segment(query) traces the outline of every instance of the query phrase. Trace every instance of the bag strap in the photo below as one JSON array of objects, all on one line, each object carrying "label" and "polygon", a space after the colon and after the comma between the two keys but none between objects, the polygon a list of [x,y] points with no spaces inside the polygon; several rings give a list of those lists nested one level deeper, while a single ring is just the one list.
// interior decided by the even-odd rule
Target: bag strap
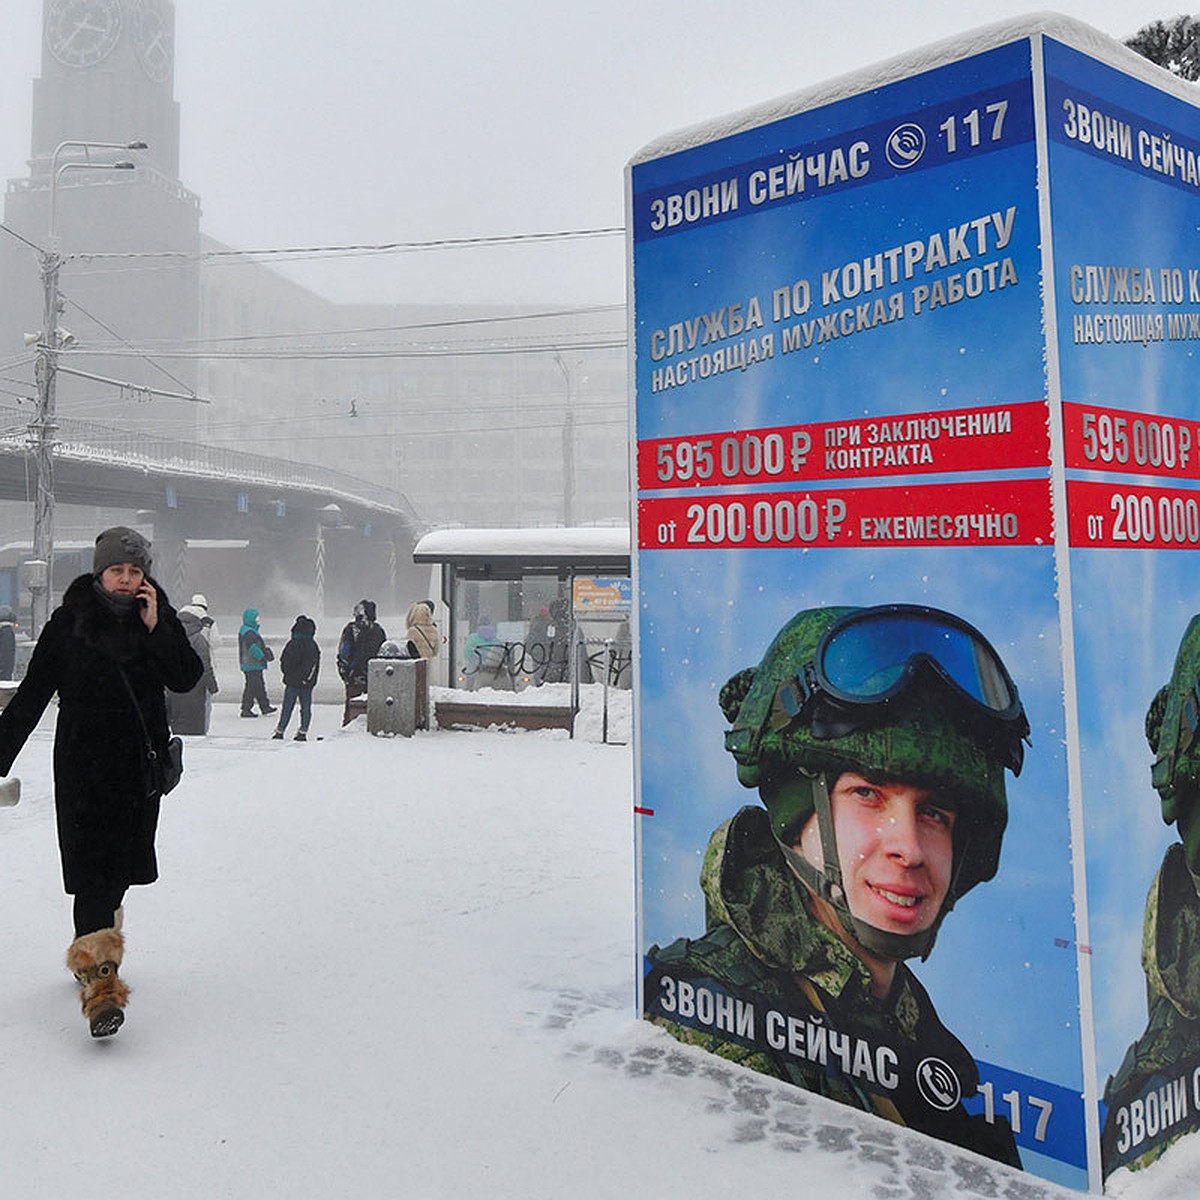
[{"label": "bag strap", "polygon": [[143,738],[147,760],[152,763],[157,761],[158,756],[155,750],[138,701],[130,683],[122,667],[118,666],[117,671],[131,700]]}]

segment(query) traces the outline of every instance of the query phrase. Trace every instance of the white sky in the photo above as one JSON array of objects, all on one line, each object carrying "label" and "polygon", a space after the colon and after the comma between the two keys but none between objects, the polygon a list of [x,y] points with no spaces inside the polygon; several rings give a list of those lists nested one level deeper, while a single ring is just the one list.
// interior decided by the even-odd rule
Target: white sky
[{"label": "white sky", "polygon": [[[1030,0],[847,0],[818,7],[767,0],[634,0],[432,4],[410,0],[361,0],[344,6],[304,0],[177,0],[176,98],[182,103],[182,181],[202,197],[205,231],[240,248],[438,240],[611,227],[623,224],[623,167],[634,151],[666,132],[746,107],[985,24],[1032,11]],[[621,302],[624,289],[624,248],[619,236],[538,247],[410,253],[291,267],[292,273],[335,299]],[[5,179],[26,174],[32,79],[41,72],[41,0],[7,0],[0,49],[0,171]],[[1173,13],[1172,0],[1061,0],[1054,8],[1120,38]]]}]

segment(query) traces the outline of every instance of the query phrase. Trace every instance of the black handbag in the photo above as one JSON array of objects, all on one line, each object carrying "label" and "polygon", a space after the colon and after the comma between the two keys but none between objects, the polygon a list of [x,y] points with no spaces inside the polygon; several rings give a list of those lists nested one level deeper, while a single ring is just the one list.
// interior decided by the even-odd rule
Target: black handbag
[{"label": "black handbag", "polygon": [[[166,794],[173,790],[183,777],[183,742],[179,736],[171,736],[167,743],[165,761],[156,759],[161,773],[161,788],[162,794]],[[150,748],[150,754],[155,753]]]},{"label": "black handbag", "polygon": [[123,670],[119,669],[120,675],[132,702],[143,737],[150,785],[148,794],[166,795],[178,785],[183,776],[183,742],[179,736],[172,736],[167,740],[165,756],[160,756],[155,749],[134,692]]}]

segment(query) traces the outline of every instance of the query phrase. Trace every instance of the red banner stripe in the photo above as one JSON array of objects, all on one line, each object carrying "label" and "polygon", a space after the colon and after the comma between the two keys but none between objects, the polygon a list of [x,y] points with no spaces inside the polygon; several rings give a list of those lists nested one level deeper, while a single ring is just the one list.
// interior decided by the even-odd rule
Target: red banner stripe
[{"label": "red banner stripe", "polygon": [[1023,469],[1048,464],[1047,405],[1039,402],[902,415],[893,417],[709,433],[641,441],[638,446],[638,486],[642,491],[669,488],[737,486],[981,470]]},{"label": "red banner stripe", "polygon": [[711,549],[927,546],[1034,545],[1051,541],[1052,523],[1048,478],[963,483],[692,497],[649,497],[638,502],[639,548],[644,549]]}]

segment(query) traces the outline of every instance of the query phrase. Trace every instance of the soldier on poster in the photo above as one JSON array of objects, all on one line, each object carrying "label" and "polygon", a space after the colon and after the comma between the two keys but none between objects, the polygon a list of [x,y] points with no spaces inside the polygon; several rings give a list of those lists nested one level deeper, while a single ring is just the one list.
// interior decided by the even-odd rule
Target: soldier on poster
[{"label": "soldier on poster", "polygon": [[1146,898],[1141,962],[1145,974],[1148,1016],[1145,1030],[1127,1050],[1118,1070],[1106,1082],[1104,1100],[1107,1110],[1101,1145],[1106,1175],[1119,1166],[1144,1167],[1156,1159],[1182,1135],[1200,1127],[1200,1111],[1189,1101],[1200,1064],[1200,615],[1191,619],[1179,647],[1170,682],[1155,695],[1146,714],[1145,733],[1154,757],[1151,779],[1160,801],[1163,822],[1177,827],[1180,840],[1169,845]]},{"label": "soldier on poster", "polygon": [[1030,728],[1015,685],[995,650],[975,628],[952,614],[924,606],[896,604],[863,608],[837,607],[802,610],[783,626],[757,666],[734,675],[721,691],[720,705],[731,726],[725,738],[743,787],[757,787],[763,806],[746,806],[712,833],[700,875],[708,912],[706,933],[647,951],[646,1014],[677,1037],[734,1061],[1009,1164],[1022,1165],[1008,1122],[968,1113],[961,1100],[974,1096],[979,1075],[972,1055],[945,1026],[906,960],[929,957],[942,921],[965,892],[995,875],[1008,814],[1004,770],[1019,773]]}]

